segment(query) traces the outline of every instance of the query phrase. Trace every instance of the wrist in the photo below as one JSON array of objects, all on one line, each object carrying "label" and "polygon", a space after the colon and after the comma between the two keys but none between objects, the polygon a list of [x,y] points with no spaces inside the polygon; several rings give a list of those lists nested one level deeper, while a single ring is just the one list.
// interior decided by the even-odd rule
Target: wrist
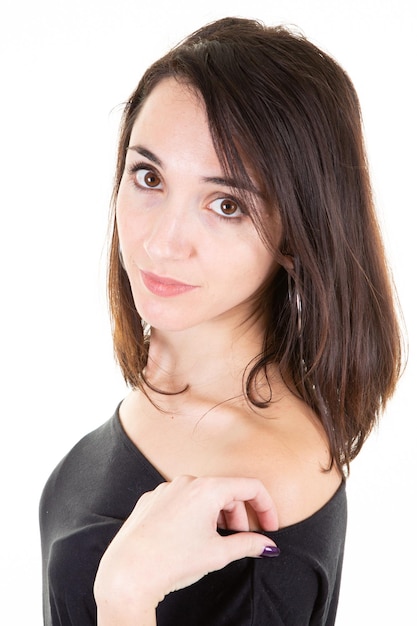
[{"label": "wrist", "polygon": [[97,607],[97,626],[156,626],[156,608],[161,599],[152,587],[149,579],[141,584],[136,579],[135,583],[116,573],[110,577],[98,575],[94,586],[94,595]]},{"label": "wrist", "polygon": [[104,598],[97,597],[96,601],[97,607],[97,626],[156,626],[156,612],[154,603],[147,598],[142,598],[136,597],[130,601],[125,597],[121,598],[119,597],[109,596]]},{"label": "wrist", "polygon": [[119,611],[107,610],[107,608],[101,609],[98,606],[97,615],[97,626],[157,626],[156,617],[156,613],[154,608],[147,610],[146,608],[142,611],[135,611],[134,615],[127,615],[124,610],[121,614]]}]

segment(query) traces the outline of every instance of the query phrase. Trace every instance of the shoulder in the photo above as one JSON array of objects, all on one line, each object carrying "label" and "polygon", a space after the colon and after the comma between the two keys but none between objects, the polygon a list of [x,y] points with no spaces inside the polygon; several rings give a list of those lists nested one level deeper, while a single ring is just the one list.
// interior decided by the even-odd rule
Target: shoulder
[{"label": "shoulder", "polygon": [[304,460],[300,458],[292,458],[278,464],[276,475],[268,471],[260,477],[271,494],[277,507],[280,528],[291,526],[307,519],[325,506],[333,497],[338,490],[343,479],[336,468],[329,469],[320,463],[320,454],[314,458],[314,451],[306,450],[311,458]]},{"label": "shoulder", "polygon": [[103,459],[109,458],[110,454],[110,448],[114,445],[115,437],[114,433],[116,426],[116,418],[115,415],[99,427],[84,436],[76,443],[71,448],[54,469],[50,475],[44,487],[41,499],[41,504],[50,499],[55,500],[58,496],[61,497],[71,485],[71,489],[82,491],[87,483],[86,476],[91,477],[92,473],[97,471],[103,463]]},{"label": "shoulder", "polygon": [[246,444],[248,449],[235,456],[236,465],[243,464],[242,473],[259,478],[264,484],[274,499],[278,512],[280,528],[290,526],[306,519],[318,511],[330,501],[339,488],[343,479],[336,466],[332,466],[328,442],[324,430],[317,417],[303,402],[291,397],[284,401],[275,415],[273,406],[266,416],[257,416]]}]

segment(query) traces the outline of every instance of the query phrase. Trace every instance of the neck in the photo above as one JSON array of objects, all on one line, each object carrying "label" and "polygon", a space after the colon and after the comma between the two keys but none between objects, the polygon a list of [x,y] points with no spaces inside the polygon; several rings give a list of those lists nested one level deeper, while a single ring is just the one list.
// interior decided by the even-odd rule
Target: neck
[{"label": "neck", "polygon": [[[187,397],[203,397],[213,402],[222,402],[227,399],[242,397],[244,376],[249,364],[262,352],[263,334],[260,324],[248,322],[231,332],[230,329],[216,327],[215,333],[213,329],[197,327],[177,332],[163,332],[152,328],[148,362],[145,374],[147,380],[152,387],[168,393],[177,393],[185,389]],[[185,398],[184,394],[173,396],[164,396],[158,393],[158,401],[169,402],[176,398],[176,402],[183,402]]]}]

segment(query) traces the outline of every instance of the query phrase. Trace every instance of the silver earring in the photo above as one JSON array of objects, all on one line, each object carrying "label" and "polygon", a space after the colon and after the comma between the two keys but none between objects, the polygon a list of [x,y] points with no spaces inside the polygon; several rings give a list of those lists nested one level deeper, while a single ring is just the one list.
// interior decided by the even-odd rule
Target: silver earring
[{"label": "silver earring", "polygon": [[295,304],[297,313],[297,325],[298,335],[301,336],[302,326],[302,302],[301,295],[294,280],[294,287],[293,285],[293,281],[289,273],[288,276],[288,294],[290,305],[295,300]]}]

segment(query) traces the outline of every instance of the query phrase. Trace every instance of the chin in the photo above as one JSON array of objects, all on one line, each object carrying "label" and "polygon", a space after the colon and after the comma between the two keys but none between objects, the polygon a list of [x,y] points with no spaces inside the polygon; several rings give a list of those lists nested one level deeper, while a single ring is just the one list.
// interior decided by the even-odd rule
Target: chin
[{"label": "chin", "polygon": [[180,332],[196,326],[199,324],[200,320],[192,319],[184,313],[178,312],[175,314],[169,314],[167,310],[169,308],[166,304],[161,311],[155,311],[153,307],[152,309],[146,307],[136,308],[142,320],[153,329],[163,332]]}]

